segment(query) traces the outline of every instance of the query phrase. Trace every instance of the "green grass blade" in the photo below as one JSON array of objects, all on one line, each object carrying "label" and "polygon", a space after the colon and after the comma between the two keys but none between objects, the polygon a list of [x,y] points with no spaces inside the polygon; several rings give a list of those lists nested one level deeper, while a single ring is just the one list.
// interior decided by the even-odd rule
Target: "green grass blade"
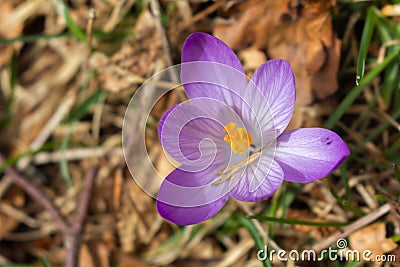
[{"label": "green grass blade", "polygon": [[[238,219],[239,223],[248,230],[253,239],[257,250],[265,250],[264,243],[263,239],[262,238],[259,234],[255,226],[254,225],[248,217],[244,216],[239,216]],[[264,261],[262,261],[264,267],[272,267],[272,266],[268,258]]]},{"label": "green grass blade", "polygon": [[400,149],[400,138],[398,138],[389,148],[384,151],[384,155],[386,158],[390,158],[390,157],[395,155],[396,154],[397,154]]},{"label": "green grass blade", "polygon": [[86,42],[86,36],[84,32],[76,23],[72,18],[69,12],[68,8],[65,3],[64,0],[58,0],[57,2],[60,4],[62,12],[64,16],[67,26],[70,31],[78,40],[82,42]]},{"label": "green grass blade", "polygon": [[355,129],[359,128],[373,109],[376,108],[377,102],[374,98],[369,101],[368,101],[366,110],[364,111],[366,112],[362,112],[359,117],[355,119],[355,121],[351,124],[351,128],[354,129]]},{"label": "green grass blade", "polygon": [[397,243],[398,242],[400,242],[400,234],[395,234],[397,235],[393,235],[391,238],[393,241]]},{"label": "green grass blade", "polygon": [[69,123],[77,121],[81,119],[88,111],[90,107],[94,104],[98,103],[101,98],[105,92],[102,90],[98,90],[81,104],[80,106],[72,110],[70,114],[63,120],[63,123]]},{"label": "green grass blade", "polygon": [[337,201],[337,203],[347,210],[352,212],[353,213],[358,216],[364,216],[365,214],[361,208],[351,205],[348,200],[346,200],[339,196],[337,192],[335,191],[333,187],[329,182],[329,180],[325,179],[329,187],[331,193]]},{"label": "green grass blade", "polygon": [[393,165],[393,169],[395,177],[400,181],[400,167],[398,165],[394,164]]},{"label": "green grass blade", "polygon": [[11,44],[16,42],[29,43],[34,43],[40,40],[48,40],[58,38],[69,38],[73,37],[73,35],[68,33],[59,33],[55,34],[38,34],[22,36],[14,38],[4,39],[0,39],[0,44],[7,45],[7,44]]},{"label": "green grass blade", "polygon": [[70,136],[72,131],[72,127],[70,124],[68,131],[66,135],[62,141],[60,149],[61,152],[60,167],[61,174],[64,179],[64,180],[66,183],[68,188],[72,188],[73,186],[71,176],[68,167],[68,162],[66,158],[66,151],[68,147],[68,142],[69,144]]},{"label": "green grass blade", "polygon": [[52,267],[51,265],[44,256],[40,256],[39,258],[41,263],[43,267]]},{"label": "green grass blade", "polygon": [[29,150],[25,152],[15,156],[7,158],[4,162],[0,164],[0,173],[3,173],[5,169],[6,168],[10,166],[14,166],[20,159],[32,156],[38,153],[45,151],[53,151],[56,146],[56,144],[54,143],[46,143],[46,144],[42,146],[36,150]]},{"label": "green grass blade", "polygon": [[382,96],[388,106],[390,105],[392,99],[394,98],[393,95],[396,88],[396,85],[398,85],[400,80],[399,75],[399,64],[394,63],[389,66],[387,71],[385,73],[381,91]]},{"label": "green grass blade", "polygon": [[[385,72],[381,88],[381,93],[383,98],[388,106],[389,106],[393,98],[393,94],[400,81],[399,74],[399,63],[395,62],[388,66],[388,68]],[[380,36],[382,43],[386,43],[398,38],[396,32],[395,25],[389,21],[381,19],[376,23],[376,28]],[[400,47],[395,45],[387,47],[388,53],[393,53],[397,51]]]},{"label": "green grass blade", "polygon": [[400,109],[400,88],[397,88],[397,90],[395,90],[394,95],[394,100],[392,102],[393,108],[396,109]]},{"label": "green grass blade", "polygon": [[335,112],[331,115],[327,121],[324,126],[325,128],[332,129],[335,125],[337,121],[339,121],[347,109],[356,99],[363,91],[367,85],[371,83],[373,79],[383,71],[390,64],[399,56],[399,52],[397,51],[389,55],[383,60],[383,62],[378,65],[366,74],[358,86],[354,87],[350,92],[343,100],[337,108]]},{"label": "green grass blade", "polygon": [[[357,145],[353,150],[353,151],[357,151],[361,149],[367,142],[372,140],[382,133],[383,131],[391,125],[388,121],[383,121],[385,122],[380,123],[373,131],[363,138],[363,140],[357,144]],[[398,109],[389,116],[392,118],[394,119],[392,120],[397,120],[400,116],[400,109]]]},{"label": "green grass blade", "polygon": [[359,83],[362,79],[364,75],[365,69],[365,63],[368,51],[369,46],[371,41],[375,26],[378,18],[376,14],[374,6],[367,9],[367,15],[362,34],[359,51],[358,56],[357,65],[356,84],[359,85]]},{"label": "green grass blade", "polygon": [[284,224],[299,225],[315,226],[324,227],[340,227],[348,225],[347,223],[331,222],[319,222],[307,221],[291,219],[281,218],[272,217],[268,216],[257,215],[253,216],[249,216],[249,218],[254,219],[261,221],[276,222]]},{"label": "green grass blade", "polygon": [[[287,211],[290,206],[294,201],[296,196],[296,193],[291,190],[285,190],[284,192],[286,193],[282,194],[282,203],[281,205],[282,213],[280,217],[280,218],[284,218],[286,216],[287,212]],[[283,224],[281,224],[281,228],[283,228]]]}]

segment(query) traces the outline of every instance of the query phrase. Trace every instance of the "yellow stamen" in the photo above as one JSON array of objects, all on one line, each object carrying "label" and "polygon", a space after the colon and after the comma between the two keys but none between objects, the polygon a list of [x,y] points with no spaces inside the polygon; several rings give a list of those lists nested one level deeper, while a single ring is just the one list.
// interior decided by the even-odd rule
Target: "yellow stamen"
[{"label": "yellow stamen", "polygon": [[252,143],[252,136],[243,128],[237,127],[237,123],[231,122],[224,126],[224,131],[228,134],[224,137],[224,141],[229,142],[233,152],[242,154],[246,151],[245,150],[249,148]]}]

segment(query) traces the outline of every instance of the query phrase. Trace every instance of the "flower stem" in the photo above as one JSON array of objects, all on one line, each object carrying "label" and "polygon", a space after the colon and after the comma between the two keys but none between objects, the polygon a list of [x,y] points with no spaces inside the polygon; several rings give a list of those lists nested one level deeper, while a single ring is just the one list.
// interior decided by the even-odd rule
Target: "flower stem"
[{"label": "flower stem", "polygon": [[[270,238],[267,232],[262,226],[260,222],[258,220],[254,219],[252,219],[252,221],[255,226],[267,244],[268,243],[274,250],[279,251],[284,250],[271,238]],[[254,216],[254,214],[248,206],[244,202],[236,201],[237,205],[243,210],[246,215],[250,216]]]}]

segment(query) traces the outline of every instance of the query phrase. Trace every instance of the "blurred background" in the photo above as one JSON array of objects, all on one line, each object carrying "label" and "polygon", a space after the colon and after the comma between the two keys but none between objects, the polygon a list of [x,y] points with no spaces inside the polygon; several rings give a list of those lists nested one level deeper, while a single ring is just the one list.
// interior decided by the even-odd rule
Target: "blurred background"
[{"label": "blurred background", "polygon": [[[215,1],[193,0],[0,0],[0,266],[119,266],[248,266],[400,266],[400,198],[400,122],[400,87],[399,83],[400,51],[400,0],[367,1],[355,0],[249,0]],[[289,128],[310,127],[325,127],[338,133],[351,148],[351,155],[339,169],[327,177],[309,184],[284,183],[271,199],[258,203],[238,203],[232,200],[215,216],[200,225],[181,227],[162,220],[155,208],[155,201],[134,182],[126,166],[120,141],[124,115],[130,99],[143,82],[155,73],[180,62],[181,47],[186,37],[196,31],[207,32],[223,40],[237,53],[249,78],[259,65],[272,58],[282,58],[290,61],[295,74],[297,90],[296,107]],[[262,262],[257,259],[257,252],[269,243],[269,249],[293,250],[334,248],[339,238],[346,238],[347,249],[363,251],[370,250],[375,255],[391,255],[384,264],[328,259],[317,262],[282,262],[277,259]],[[149,155],[158,172],[164,176],[173,170],[158,141],[157,126],[159,119],[169,107],[186,99],[184,91],[177,88],[164,96],[153,109],[148,119],[145,140]],[[256,221],[250,220],[245,213],[264,216]]]}]

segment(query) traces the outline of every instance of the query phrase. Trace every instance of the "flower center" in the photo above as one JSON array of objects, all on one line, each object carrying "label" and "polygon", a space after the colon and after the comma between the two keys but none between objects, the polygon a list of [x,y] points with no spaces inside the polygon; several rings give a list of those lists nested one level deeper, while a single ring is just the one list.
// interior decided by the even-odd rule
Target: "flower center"
[{"label": "flower center", "polygon": [[228,134],[224,136],[224,141],[229,142],[233,152],[242,154],[246,151],[245,150],[249,148],[252,143],[252,136],[243,128],[237,127],[237,123],[231,122],[224,126],[224,131]]}]

